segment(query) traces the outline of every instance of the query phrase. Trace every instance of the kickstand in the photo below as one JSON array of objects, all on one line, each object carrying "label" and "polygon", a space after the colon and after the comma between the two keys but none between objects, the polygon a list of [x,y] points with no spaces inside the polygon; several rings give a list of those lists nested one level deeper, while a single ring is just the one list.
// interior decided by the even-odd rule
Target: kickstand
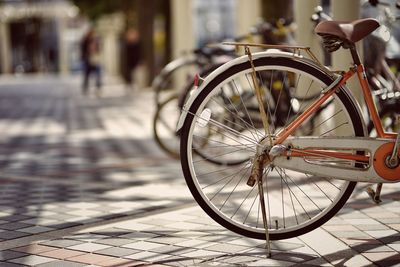
[{"label": "kickstand", "polygon": [[271,258],[271,247],[269,235],[268,225],[266,211],[264,197],[263,182],[263,178],[262,180],[263,175],[262,170],[260,170],[261,172],[258,177],[258,190],[259,194],[260,202],[262,213],[263,225],[265,230],[266,240],[266,248],[268,253],[266,257]]},{"label": "kickstand", "polygon": [[368,194],[375,203],[378,204],[382,202],[381,198],[380,198],[382,186],[382,183],[378,183],[376,187],[376,190],[373,189],[372,186],[369,186],[366,190]]}]

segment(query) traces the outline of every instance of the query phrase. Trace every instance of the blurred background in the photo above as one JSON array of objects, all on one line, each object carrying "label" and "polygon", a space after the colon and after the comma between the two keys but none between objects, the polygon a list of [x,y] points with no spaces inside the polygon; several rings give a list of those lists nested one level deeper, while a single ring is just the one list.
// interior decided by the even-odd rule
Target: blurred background
[{"label": "blurred background", "polygon": [[91,28],[95,28],[101,41],[101,60],[105,76],[120,76],[124,71],[124,34],[127,29],[134,28],[139,32],[141,49],[141,63],[137,70],[141,75],[141,85],[148,86],[155,75],[165,64],[185,51],[201,46],[206,43],[215,42],[247,32],[251,26],[259,22],[261,18],[273,20],[279,18],[293,19],[293,5],[291,0],[274,1],[270,0],[192,0],[188,1],[170,0],[69,0],[2,0],[0,4],[0,74],[40,73],[73,74],[82,71],[80,44],[85,33]]},{"label": "blurred background", "polygon": [[[319,42],[312,33],[313,23],[310,18],[316,5],[322,5],[326,14],[330,13],[335,19],[354,19],[361,16],[366,1],[324,0],[307,0],[303,1],[283,0],[223,0],[112,0],[2,0],[0,4],[0,74],[44,73],[61,74],[74,74],[82,71],[81,44],[84,35],[92,28],[96,30],[100,41],[100,62],[105,76],[119,77],[126,73],[126,63],[127,50],[125,44],[127,30],[132,29],[138,32],[140,47],[140,63],[135,70],[139,86],[147,87],[165,64],[187,52],[207,44],[248,33],[251,27],[265,21],[275,24],[281,18],[286,26],[295,21],[297,27],[293,35],[299,44],[311,46],[317,55],[321,54]],[[388,0],[392,5],[396,0]],[[376,13],[370,16],[376,17]]]}]

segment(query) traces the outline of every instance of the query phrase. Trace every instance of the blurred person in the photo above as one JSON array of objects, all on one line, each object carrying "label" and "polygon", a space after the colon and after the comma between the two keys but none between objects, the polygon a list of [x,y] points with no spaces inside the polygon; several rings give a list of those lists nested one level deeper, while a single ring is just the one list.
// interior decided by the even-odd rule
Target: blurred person
[{"label": "blurred person", "polygon": [[134,72],[140,60],[140,42],[139,35],[137,30],[133,28],[129,28],[126,32],[124,37],[125,61],[125,65],[124,78],[126,85],[126,90],[128,94],[135,90],[137,86],[134,79]]},{"label": "blurred person", "polygon": [[96,95],[100,97],[101,89],[101,79],[100,56],[100,45],[99,40],[96,33],[94,29],[90,29],[85,35],[82,41],[81,46],[81,53],[83,65],[83,73],[84,77],[83,78],[82,93],[87,96],[89,89],[89,80],[91,75],[94,74],[96,81]]}]

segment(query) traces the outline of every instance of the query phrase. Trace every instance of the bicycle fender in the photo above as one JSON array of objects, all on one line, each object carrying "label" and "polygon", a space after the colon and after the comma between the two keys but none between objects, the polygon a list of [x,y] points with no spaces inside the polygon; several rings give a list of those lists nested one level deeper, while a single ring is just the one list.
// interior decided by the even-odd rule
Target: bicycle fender
[{"label": "bicycle fender", "polygon": [[[225,71],[235,65],[243,63],[249,60],[247,54],[242,56],[234,59],[222,65],[207,76],[199,87],[192,91],[190,96],[184,105],[181,112],[180,118],[179,118],[176,130],[178,133],[182,127],[189,110],[191,106],[196,98],[200,93],[207,85],[211,81],[217,76],[221,73]],[[282,52],[282,51],[275,49],[271,49],[269,50],[252,54],[253,60],[258,58],[265,57],[280,57],[284,56],[289,57],[294,57],[293,53]],[[302,58],[301,56],[295,55],[297,57]]]},{"label": "bicycle fender", "polygon": [[[196,98],[200,93],[212,80],[223,72],[236,65],[244,63],[248,61],[249,59],[247,55],[243,55],[224,64],[208,75],[200,86],[194,90],[184,105],[181,112],[180,118],[179,118],[176,130],[179,133],[183,125],[189,111],[193,103]],[[328,75],[332,76],[335,80],[334,74],[327,68],[323,68],[313,60],[309,59],[297,54],[281,51],[277,49],[271,49],[261,52],[253,53],[252,56],[253,60],[266,57],[284,57],[289,58],[293,60],[298,60],[304,63],[320,70]],[[341,86],[342,90],[349,96],[359,114],[362,115],[361,108],[359,104],[349,90],[345,86]],[[364,133],[364,136],[367,135],[367,129],[364,121],[362,121],[362,125]]]}]

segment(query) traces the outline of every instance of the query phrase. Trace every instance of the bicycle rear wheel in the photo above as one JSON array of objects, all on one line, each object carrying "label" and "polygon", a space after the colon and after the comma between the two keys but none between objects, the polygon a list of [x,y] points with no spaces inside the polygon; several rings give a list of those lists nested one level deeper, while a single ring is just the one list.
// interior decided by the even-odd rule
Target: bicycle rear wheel
[{"label": "bicycle rear wheel", "polygon": [[179,138],[176,132],[176,125],[179,117],[180,109],[178,104],[179,96],[174,95],[159,105],[153,119],[153,132],[155,140],[159,146],[173,158],[179,158]]},{"label": "bicycle rear wheel", "polygon": [[[248,187],[246,182],[250,175],[252,163],[258,144],[267,137],[262,127],[259,112],[253,108],[254,90],[251,80],[251,67],[247,61],[232,66],[219,74],[205,86],[191,106],[182,128],[181,137],[181,164],[188,187],[196,200],[206,213],[223,226],[235,232],[252,238],[265,239],[257,187]],[[355,186],[355,182],[337,180],[329,177],[318,177],[277,167],[267,166],[264,171],[264,189],[269,230],[271,240],[290,238],[303,234],[318,227],[331,218],[345,203],[350,196]],[[270,90],[277,85],[287,85],[297,95],[302,95],[304,99],[332,83],[333,79],[322,71],[301,61],[283,57],[261,57],[254,60],[258,81],[266,97],[273,94]],[[362,119],[346,90],[340,90],[330,100],[296,131],[295,136],[364,136]],[[282,108],[283,95],[279,95],[272,100],[267,100],[265,104],[271,131],[273,135],[280,131],[305,109],[309,102],[296,99],[289,99],[286,108]],[[220,164],[223,162],[235,162],[235,164]],[[341,166],[342,162],[332,162]],[[244,101],[244,94],[249,98]],[[354,162],[342,164],[359,164]]]}]

